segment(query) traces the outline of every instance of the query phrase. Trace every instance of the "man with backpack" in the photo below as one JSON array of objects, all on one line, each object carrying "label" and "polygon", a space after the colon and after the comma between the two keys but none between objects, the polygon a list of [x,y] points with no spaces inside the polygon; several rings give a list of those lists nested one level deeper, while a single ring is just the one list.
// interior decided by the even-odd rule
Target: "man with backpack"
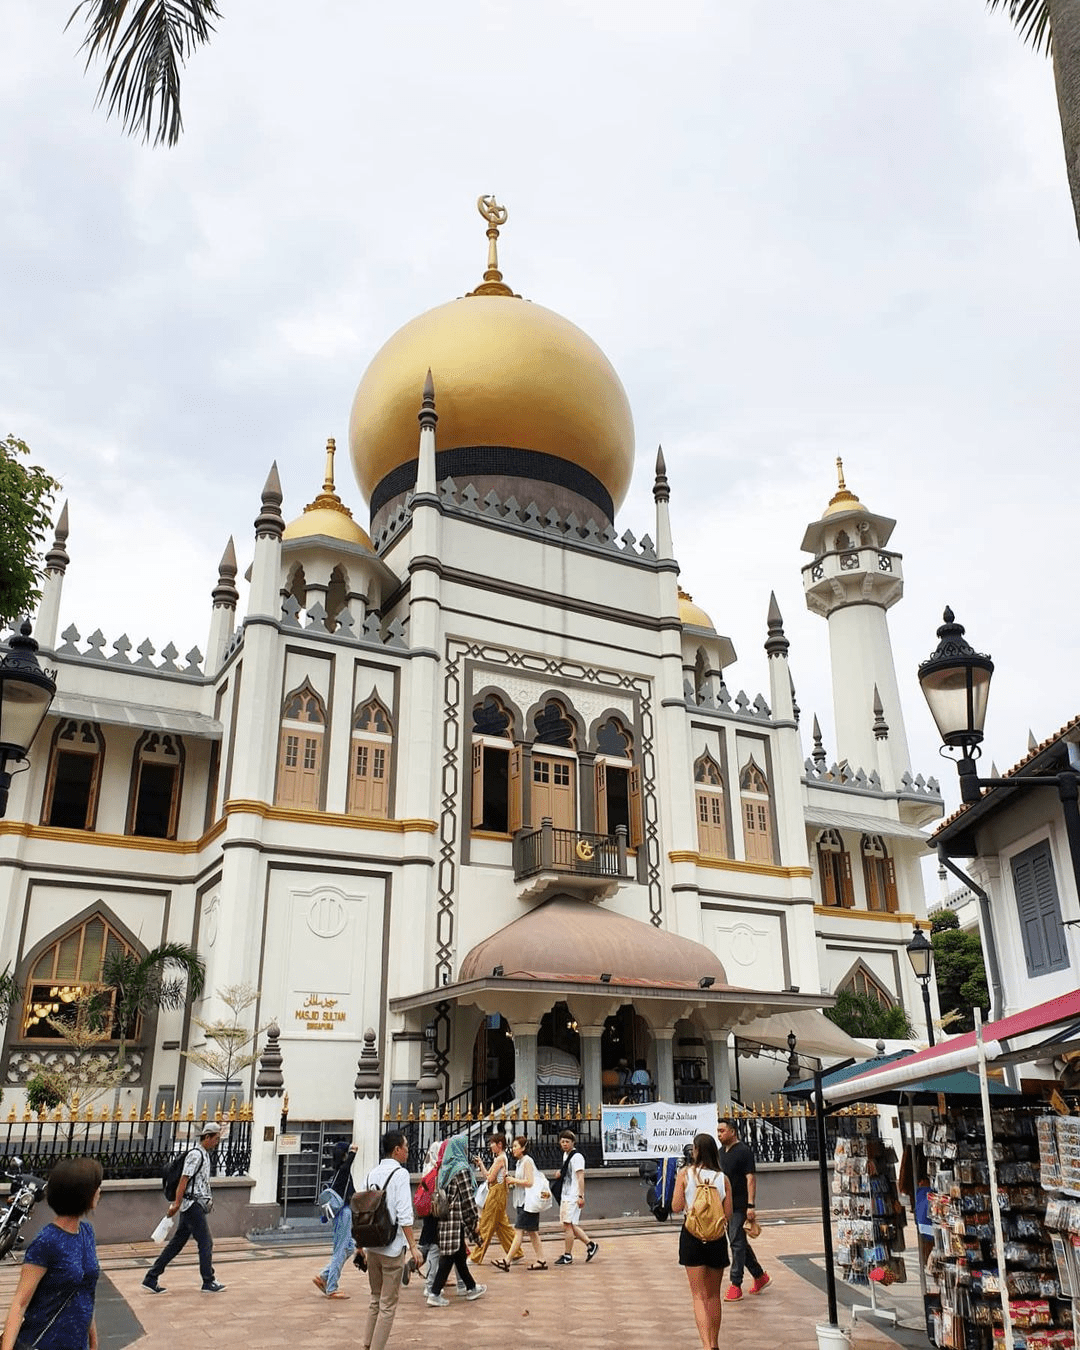
[{"label": "man with backpack", "polygon": [[730,1282],[724,1301],[739,1301],[743,1296],[742,1287],[744,1268],[753,1276],[749,1293],[758,1294],[771,1283],[770,1276],[764,1271],[747,1239],[746,1225],[756,1219],[756,1160],[748,1145],[739,1140],[735,1120],[726,1118],[719,1121],[717,1134],[722,1147],[720,1158],[721,1167],[730,1185],[732,1197],[732,1215],[728,1230],[731,1254]]},{"label": "man with backpack", "polygon": [[355,1259],[359,1265],[365,1255],[371,1296],[367,1322],[362,1342],[363,1350],[384,1350],[396,1315],[407,1249],[419,1267],[424,1262],[413,1232],[413,1212],[407,1163],[410,1148],[405,1134],[392,1129],[382,1137],[381,1160],[366,1177],[364,1190],[355,1192],[350,1202],[353,1219],[353,1235],[361,1249]]},{"label": "man with backpack", "polygon": [[[168,1211],[170,1217],[180,1214],[176,1232],[148,1271],[142,1282],[143,1287],[153,1293],[164,1293],[166,1288],[157,1282],[166,1267],[194,1236],[197,1245],[203,1292],[222,1292],[226,1286],[216,1281],[212,1258],[213,1244],[206,1217],[212,1206],[210,1175],[210,1155],[217,1147],[220,1139],[221,1125],[209,1119],[202,1127],[198,1144],[187,1151]],[[165,1185],[167,1195],[172,1178],[167,1174]]]}]

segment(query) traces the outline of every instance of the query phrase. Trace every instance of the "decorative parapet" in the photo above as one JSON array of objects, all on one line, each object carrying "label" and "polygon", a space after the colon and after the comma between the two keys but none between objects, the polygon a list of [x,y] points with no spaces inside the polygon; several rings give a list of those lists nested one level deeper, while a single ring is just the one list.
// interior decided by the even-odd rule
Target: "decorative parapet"
[{"label": "decorative parapet", "polygon": [[[41,1071],[58,1070],[73,1081],[81,1084],[90,1083],[115,1070],[118,1064],[118,1049],[112,1048],[82,1050],[70,1046],[45,1049],[15,1048],[9,1053],[4,1076],[5,1084],[22,1086]],[[144,1051],[138,1047],[128,1047],[125,1057],[121,1086],[138,1086],[143,1079]]]},{"label": "decorative parapet", "polygon": [[[868,774],[861,768],[853,770],[847,762],[840,764],[834,763],[826,769],[824,758],[819,761],[815,756],[804,761],[804,784],[809,786],[826,785],[833,787],[847,787],[878,792],[885,791],[878,773],[875,769]],[[931,801],[941,801],[940,783],[933,777],[925,778],[920,774],[913,776],[906,770],[900,780],[896,795],[916,797]]]},{"label": "decorative parapet", "polygon": [[289,593],[282,602],[281,627],[316,634],[331,635],[342,641],[374,646],[407,649],[406,633],[407,621],[396,618],[384,627],[378,616],[372,612],[367,615],[359,631],[356,631],[356,620],[347,606],[330,618],[321,602],[316,602],[304,610],[295,598]]},{"label": "decorative parapet", "polygon": [[126,633],[112,643],[113,655],[105,655],[107,640],[98,628],[86,639],[86,649],[80,650],[77,644],[83,639],[73,623],[61,635],[65,642],[52,653],[58,658],[122,667],[134,670],[151,671],[173,677],[201,679],[204,675],[202,653],[195,646],[182,658],[187,664],[183,666],[176,664],[180,653],[171,641],[160,652],[161,661],[152,660],[157,650],[147,638],[135,650],[139,658],[133,661],[128,654],[133,647]]},{"label": "decorative parapet", "polygon": [[710,681],[701,690],[695,691],[690,680],[684,680],[684,696],[687,707],[696,710],[704,708],[757,721],[770,721],[772,716],[771,709],[762,694],[758,693],[753,700],[741,689],[733,700],[722,678],[715,696]]}]

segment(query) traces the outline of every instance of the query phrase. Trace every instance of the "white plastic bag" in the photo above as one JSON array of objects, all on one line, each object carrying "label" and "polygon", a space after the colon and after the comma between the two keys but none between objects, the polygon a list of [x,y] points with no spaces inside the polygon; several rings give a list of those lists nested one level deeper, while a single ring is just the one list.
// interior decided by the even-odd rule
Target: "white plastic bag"
[{"label": "white plastic bag", "polygon": [[482,1209],[486,1201],[489,1191],[488,1181],[484,1180],[478,1185],[475,1196],[475,1202],[479,1210]]},{"label": "white plastic bag", "polygon": [[165,1243],[172,1229],[174,1222],[173,1218],[166,1214],[152,1232],[150,1240],[156,1243],[161,1244]]}]

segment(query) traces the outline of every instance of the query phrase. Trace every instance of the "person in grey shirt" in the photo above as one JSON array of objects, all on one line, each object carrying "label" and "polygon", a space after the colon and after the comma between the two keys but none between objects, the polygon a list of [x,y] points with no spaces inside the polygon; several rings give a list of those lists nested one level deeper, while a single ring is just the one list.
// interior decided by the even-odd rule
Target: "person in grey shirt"
[{"label": "person in grey shirt", "polygon": [[212,1259],[213,1243],[206,1217],[213,1204],[210,1184],[211,1154],[217,1147],[220,1140],[221,1126],[213,1121],[206,1121],[201,1129],[199,1143],[188,1151],[175,1197],[168,1209],[169,1217],[179,1214],[176,1232],[147,1273],[142,1282],[144,1288],[155,1294],[167,1292],[158,1280],[166,1267],[186,1245],[190,1238],[194,1237],[198,1248],[203,1292],[222,1292],[226,1287],[216,1280]]}]

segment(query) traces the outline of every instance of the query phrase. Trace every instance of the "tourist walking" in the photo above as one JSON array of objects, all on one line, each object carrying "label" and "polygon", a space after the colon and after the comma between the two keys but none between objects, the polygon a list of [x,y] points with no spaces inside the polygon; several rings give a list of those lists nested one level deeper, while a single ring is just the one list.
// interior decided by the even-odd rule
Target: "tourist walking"
[{"label": "tourist walking", "polygon": [[572,1251],[575,1240],[581,1241],[586,1247],[586,1262],[590,1262],[598,1251],[598,1243],[590,1239],[579,1223],[585,1200],[585,1162],[582,1154],[576,1150],[576,1135],[571,1129],[564,1129],[558,1137],[564,1156],[559,1179],[559,1196],[560,1218],[564,1231],[564,1252],[555,1262],[555,1266],[567,1266],[573,1263]]},{"label": "tourist walking", "polygon": [[[671,1211],[687,1215],[680,1233],[679,1264],[685,1268],[692,1296],[695,1319],[703,1350],[718,1350],[722,1311],[721,1285],[724,1269],[730,1264],[727,1236],[699,1236],[702,1218],[711,1223],[714,1230],[720,1230],[731,1222],[732,1202],[730,1190],[721,1168],[716,1141],[711,1134],[701,1133],[694,1138],[689,1164],[677,1171]],[[700,1190],[704,1203],[700,1210],[694,1205]]]},{"label": "tourist walking", "polygon": [[332,1251],[330,1259],[321,1272],[313,1278],[313,1282],[327,1298],[348,1299],[349,1295],[338,1290],[340,1275],[344,1265],[356,1247],[352,1234],[351,1214],[348,1201],[354,1189],[350,1170],[358,1147],[355,1143],[346,1147],[343,1141],[336,1145],[334,1151],[335,1173],[330,1183],[319,1196],[318,1202],[329,1214],[332,1224]]},{"label": "tourist walking", "polygon": [[475,1200],[476,1179],[468,1153],[466,1134],[457,1134],[450,1139],[438,1171],[438,1188],[447,1195],[447,1213],[438,1220],[439,1265],[426,1305],[433,1307],[449,1307],[449,1300],[443,1297],[442,1291],[451,1269],[455,1269],[459,1292],[464,1286],[466,1300],[476,1300],[486,1292],[486,1286],[475,1281],[467,1266],[466,1239],[477,1242],[479,1215]]},{"label": "tourist walking", "polygon": [[483,1203],[479,1221],[479,1245],[471,1252],[470,1259],[473,1263],[482,1264],[492,1239],[497,1239],[505,1252],[509,1252],[514,1240],[514,1230],[507,1216],[507,1199],[509,1191],[506,1180],[509,1166],[506,1154],[506,1136],[500,1132],[493,1132],[487,1136],[486,1143],[494,1158],[490,1168],[485,1168],[481,1159],[475,1160],[487,1183],[487,1193]]},{"label": "tourist walking", "polygon": [[358,1264],[366,1263],[370,1292],[369,1311],[362,1342],[363,1350],[384,1350],[396,1315],[407,1249],[419,1267],[423,1260],[413,1232],[413,1212],[407,1164],[409,1147],[405,1134],[392,1129],[383,1135],[380,1162],[366,1175],[365,1189],[383,1188],[388,1212],[395,1223],[394,1237],[386,1245],[358,1251],[354,1260]]},{"label": "tourist walking", "polygon": [[206,1121],[202,1127],[198,1144],[188,1150],[175,1196],[167,1211],[170,1217],[179,1214],[176,1232],[149,1269],[142,1282],[142,1287],[157,1295],[166,1291],[159,1281],[164,1270],[194,1236],[197,1245],[203,1292],[221,1293],[226,1287],[216,1280],[212,1259],[213,1243],[207,1218],[213,1203],[211,1191],[211,1156],[220,1142],[221,1126],[213,1121]]},{"label": "tourist walking", "polygon": [[[422,1218],[419,1246],[425,1266],[425,1295],[430,1296],[439,1265],[440,1253],[438,1245],[438,1222],[431,1210],[432,1197],[437,1186],[438,1171],[447,1147],[447,1140],[432,1141],[426,1156],[420,1184],[414,1194],[414,1209],[418,1209]],[[422,1207],[418,1204],[422,1196],[426,1200]]]},{"label": "tourist walking", "polygon": [[98,1341],[94,1318],[95,1291],[100,1272],[93,1228],[84,1218],[93,1211],[101,1194],[102,1166],[95,1159],[81,1158],[58,1162],[48,1176],[45,1199],[57,1218],[43,1227],[27,1248],[0,1342],[1,1350],[15,1350],[16,1344],[46,1350],[65,1350],[69,1346],[97,1350]]},{"label": "tourist walking", "polygon": [[749,1293],[757,1295],[771,1283],[770,1277],[763,1269],[748,1241],[745,1229],[750,1215],[756,1220],[756,1161],[750,1147],[738,1138],[736,1121],[726,1118],[719,1121],[718,1135],[722,1150],[720,1157],[721,1166],[730,1185],[732,1204],[732,1214],[728,1233],[731,1252],[730,1283],[724,1299],[733,1302],[742,1299],[744,1271],[749,1271],[752,1278]]},{"label": "tourist walking", "polygon": [[540,1187],[537,1183],[543,1181],[543,1176],[528,1153],[529,1142],[526,1136],[518,1135],[511,1142],[511,1151],[516,1163],[514,1174],[507,1177],[507,1184],[514,1188],[517,1201],[514,1241],[505,1259],[494,1259],[491,1264],[502,1271],[507,1272],[520,1253],[525,1235],[529,1237],[534,1253],[534,1260],[526,1269],[533,1270],[547,1270],[547,1265],[539,1235]]}]

